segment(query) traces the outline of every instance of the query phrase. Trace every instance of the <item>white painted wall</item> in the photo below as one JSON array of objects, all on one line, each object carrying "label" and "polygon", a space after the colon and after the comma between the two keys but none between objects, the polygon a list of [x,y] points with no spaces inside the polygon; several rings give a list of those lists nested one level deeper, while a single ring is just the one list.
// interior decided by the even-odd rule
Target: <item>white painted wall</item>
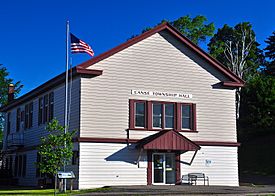
[{"label": "white painted wall", "polygon": [[[201,150],[198,151],[191,166],[187,165],[188,164],[181,163],[181,175],[185,175],[189,173],[205,173],[205,175],[209,177],[209,184],[212,185],[236,186],[239,186],[238,169],[238,162],[237,147],[231,147],[209,146],[202,146]],[[185,162],[190,163],[191,159],[195,152],[190,151],[181,155],[181,161]],[[198,181],[198,185],[203,185],[203,181]],[[206,164],[206,160],[211,161],[211,163]]]},{"label": "white painted wall", "polygon": [[[227,79],[210,65],[188,49],[170,35],[166,33],[157,33],[148,38],[129,47],[89,67],[91,69],[98,69],[103,70],[103,75],[93,78],[81,78],[81,114],[80,133],[81,137],[96,137],[119,138],[126,138],[126,131],[129,127],[129,99],[139,99],[169,101],[180,102],[191,102],[197,104],[197,127],[198,133],[181,133],[194,141],[219,141],[236,142],[235,103],[235,90],[222,88],[213,88],[213,85]],[[141,90],[188,93],[193,95],[193,99],[163,98],[158,98],[147,96],[143,96],[131,95],[131,89]],[[140,139],[154,133],[154,131],[142,131],[130,130],[130,139]]]},{"label": "white painted wall", "polygon": [[[147,185],[147,168],[138,168],[138,166],[135,162],[138,160],[139,151],[134,148],[134,145],[128,146],[126,144],[104,143],[84,143],[80,142],[80,154],[79,177],[79,188],[82,189],[97,187],[117,185]],[[147,161],[146,154],[143,154],[141,159]]]}]

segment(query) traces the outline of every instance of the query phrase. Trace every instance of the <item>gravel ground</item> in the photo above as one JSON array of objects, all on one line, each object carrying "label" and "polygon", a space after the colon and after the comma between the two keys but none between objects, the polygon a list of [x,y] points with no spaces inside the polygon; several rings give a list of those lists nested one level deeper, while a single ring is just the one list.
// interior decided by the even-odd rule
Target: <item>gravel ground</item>
[{"label": "gravel ground", "polygon": [[110,191],[104,192],[97,192],[86,194],[84,195],[238,195],[275,195],[275,186],[242,186],[238,187],[224,186],[194,186],[182,185],[172,186],[166,185],[168,186],[113,186]]}]

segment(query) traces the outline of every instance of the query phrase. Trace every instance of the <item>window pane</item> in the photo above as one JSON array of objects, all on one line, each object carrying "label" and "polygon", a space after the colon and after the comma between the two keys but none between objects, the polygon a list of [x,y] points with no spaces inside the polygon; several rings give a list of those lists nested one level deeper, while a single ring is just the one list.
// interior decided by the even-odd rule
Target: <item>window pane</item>
[{"label": "window pane", "polygon": [[174,104],[165,104],[165,128],[174,128]]},{"label": "window pane", "polygon": [[143,102],[139,102],[135,103],[135,127],[145,127],[145,103]]},{"label": "window pane", "polygon": [[190,117],[190,105],[182,105],[182,117]]},{"label": "window pane", "polygon": [[165,104],[165,115],[168,116],[174,116],[174,104]]},{"label": "window pane", "polygon": [[136,115],[135,122],[135,127],[145,127],[145,123],[144,116],[138,115]]},{"label": "window pane", "polygon": [[162,125],[162,104],[154,103],[153,106],[153,127],[160,127],[161,129]]},{"label": "window pane", "polygon": [[190,118],[191,120],[191,105],[182,105],[182,128],[185,129],[191,129]]},{"label": "window pane", "polygon": [[188,118],[182,118],[182,128],[185,129],[191,129],[190,123],[190,119]]},{"label": "window pane", "polygon": [[143,114],[144,116],[145,107],[145,103],[143,102],[140,102],[136,103],[136,114]]}]

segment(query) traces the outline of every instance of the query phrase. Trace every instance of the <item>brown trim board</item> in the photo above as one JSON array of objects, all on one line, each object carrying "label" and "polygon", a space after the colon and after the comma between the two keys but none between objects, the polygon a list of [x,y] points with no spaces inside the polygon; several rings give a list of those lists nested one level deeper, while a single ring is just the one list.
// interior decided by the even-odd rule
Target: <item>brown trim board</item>
[{"label": "brown trim board", "polygon": [[[140,141],[141,140],[135,139],[130,139],[112,138],[98,138],[84,137],[80,137],[75,141],[80,142],[89,142],[94,143],[92,142],[103,143],[136,143]],[[240,143],[236,142],[228,142],[210,141],[192,141],[198,145],[203,146],[221,146],[236,147],[240,146]]]}]

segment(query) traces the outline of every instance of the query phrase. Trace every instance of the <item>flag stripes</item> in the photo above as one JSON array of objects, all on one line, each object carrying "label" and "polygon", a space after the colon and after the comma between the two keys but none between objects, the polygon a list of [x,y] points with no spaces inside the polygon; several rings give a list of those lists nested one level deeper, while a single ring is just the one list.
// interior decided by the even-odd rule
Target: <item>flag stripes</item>
[{"label": "flag stripes", "polygon": [[86,43],[75,36],[72,33],[70,34],[71,38],[71,52],[74,53],[86,53],[90,55],[90,56],[94,56],[94,52],[90,46]]}]

